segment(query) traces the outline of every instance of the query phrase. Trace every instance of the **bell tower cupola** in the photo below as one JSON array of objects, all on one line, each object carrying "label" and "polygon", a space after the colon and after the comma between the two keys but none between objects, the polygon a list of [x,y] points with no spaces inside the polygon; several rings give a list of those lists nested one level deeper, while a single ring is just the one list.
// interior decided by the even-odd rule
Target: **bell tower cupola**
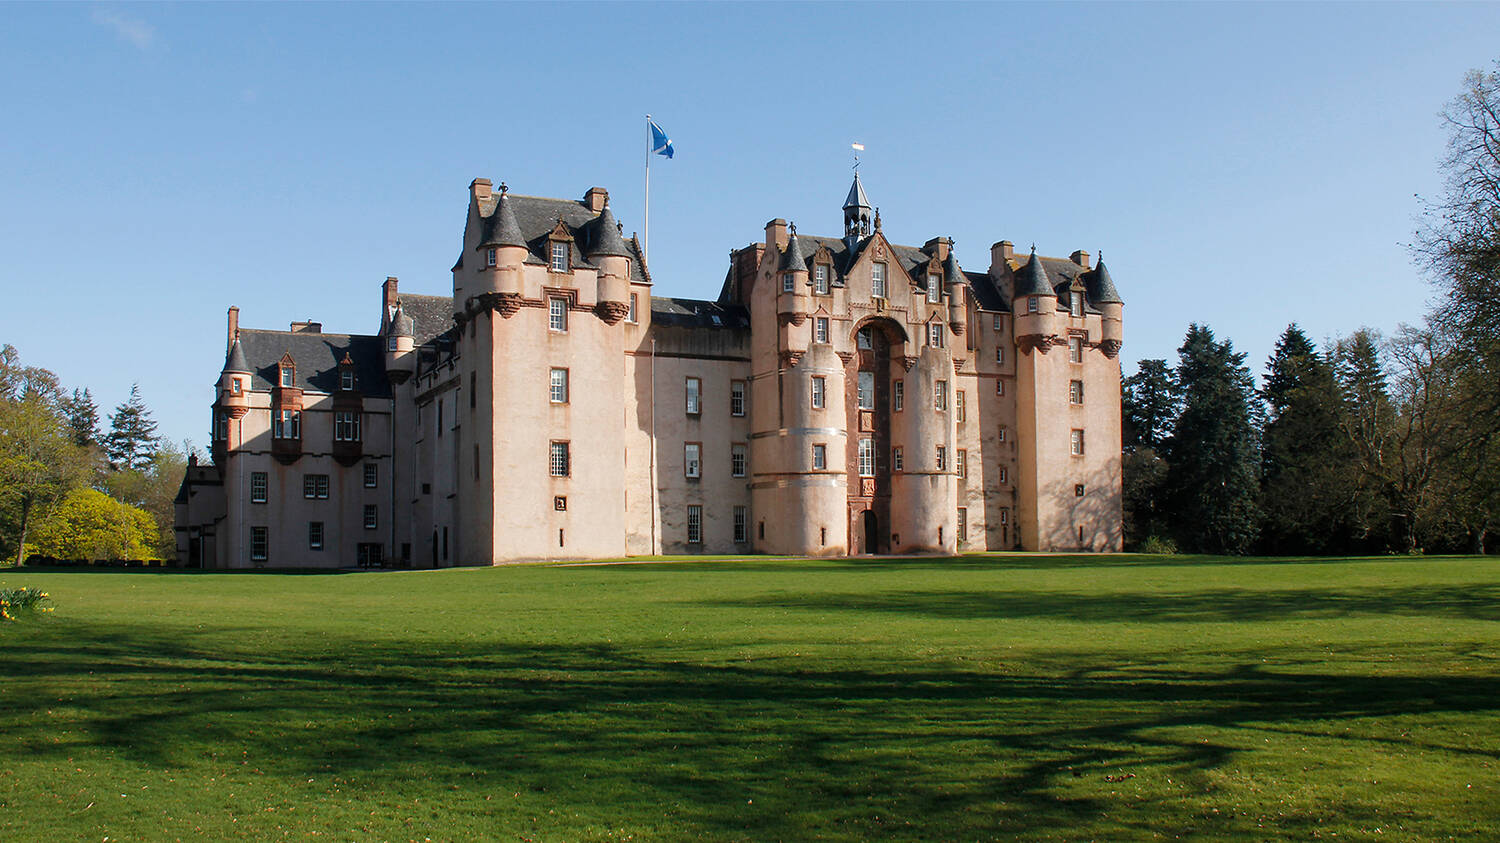
[{"label": "bell tower cupola", "polygon": [[872,232],[872,207],[867,197],[856,169],[854,179],[843,207],[845,231],[845,240],[851,251],[860,238],[867,236]]}]

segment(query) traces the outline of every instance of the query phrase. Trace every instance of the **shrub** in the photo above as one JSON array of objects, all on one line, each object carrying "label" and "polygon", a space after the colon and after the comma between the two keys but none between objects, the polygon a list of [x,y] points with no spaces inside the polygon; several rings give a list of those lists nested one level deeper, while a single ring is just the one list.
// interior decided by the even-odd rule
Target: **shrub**
[{"label": "shrub", "polygon": [[1139,553],[1155,555],[1174,555],[1179,552],[1176,544],[1170,539],[1152,535],[1142,541],[1138,549]]},{"label": "shrub", "polygon": [[19,614],[33,611],[50,612],[52,608],[41,605],[50,601],[49,595],[37,589],[22,587],[11,589],[0,589],[0,621],[16,621]]},{"label": "shrub", "polygon": [[155,520],[143,510],[127,505],[93,489],[78,489],[69,493],[51,516],[38,525],[33,543],[38,554],[55,557],[92,560],[108,559],[137,560],[155,556],[156,530]]}]

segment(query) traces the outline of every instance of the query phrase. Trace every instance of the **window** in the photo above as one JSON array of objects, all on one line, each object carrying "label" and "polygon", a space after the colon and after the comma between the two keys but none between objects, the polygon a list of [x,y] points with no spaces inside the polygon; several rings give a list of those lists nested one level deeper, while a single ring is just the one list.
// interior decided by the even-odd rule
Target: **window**
[{"label": "window", "polygon": [[938,472],[945,472],[947,469],[947,454],[945,446],[936,446],[935,463],[935,470]]},{"label": "window", "polygon": [[334,415],[334,441],[351,442],[359,442],[361,437],[361,414],[357,411],[337,411]]},{"label": "window", "polygon": [[826,469],[826,444],[814,444],[812,447],[812,469],[816,471]]},{"label": "window", "polygon": [[323,549],[323,522],[309,522],[308,527],[308,544],[309,550],[319,551]]},{"label": "window", "polygon": [[437,436],[441,438],[443,431],[444,407],[443,399],[439,397],[437,404],[436,420],[437,424]]},{"label": "window", "polygon": [[1028,313],[1039,313],[1039,297],[1035,296],[1032,296],[1027,298],[1027,309]]},{"label": "window", "polygon": [[822,376],[813,376],[811,379],[811,407],[815,409],[823,409],[825,406],[825,399],[826,379]]},{"label": "window", "polygon": [[872,297],[879,299],[887,298],[887,274],[886,276],[887,264],[878,262],[872,265]]},{"label": "window", "polygon": [[942,294],[940,285],[941,281],[940,276],[933,274],[929,274],[927,280],[927,301],[930,303],[940,303]]},{"label": "window", "polygon": [[857,408],[863,410],[873,410],[875,406],[874,389],[874,372],[860,371],[857,377]]},{"label": "window", "polygon": [[793,293],[795,288],[794,279],[794,274],[790,272],[782,273],[782,293]]},{"label": "window", "polygon": [[251,540],[250,555],[252,560],[263,561],[268,558],[268,528],[264,526],[253,526],[251,530]]},{"label": "window", "polygon": [[859,476],[865,477],[874,476],[874,444],[871,438],[861,438],[858,444],[858,470]]},{"label": "window", "polygon": [[823,264],[818,264],[814,270],[814,277],[815,293],[819,295],[827,295],[830,289],[829,274],[830,267]]},{"label": "window", "polygon": [[569,400],[569,386],[568,379],[569,371],[565,368],[551,368],[549,378],[549,399],[552,404],[566,404]]},{"label": "window", "polygon": [[1005,467],[1000,467],[998,473],[998,482],[1001,484],[1008,484],[1008,469]]},{"label": "window", "polygon": [[999,333],[1002,329],[1002,319],[1000,315],[997,314],[992,316],[992,330]]},{"label": "window", "polygon": [[627,316],[627,320],[632,323],[638,323],[638,318],[637,310],[638,302],[638,295],[632,292],[629,297],[629,308]]},{"label": "window", "polygon": [[1085,452],[1084,431],[1081,429],[1074,429],[1070,431],[1070,453],[1075,456],[1082,456]]},{"label": "window", "polygon": [[893,410],[897,412],[903,411],[904,407],[904,380],[897,380],[893,382]]},{"label": "window", "polygon": [[701,443],[685,443],[684,452],[684,472],[686,478],[701,478]]},{"label": "window", "polygon": [[554,477],[570,477],[570,443],[566,441],[554,441],[550,443],[549,460],[550,475]]},{"label": "window", "polygon": [[904,471],[904,466],[903,449],[899,446],[892,449],[892,469],[897,472]]},{"label": "window", "polygon": [[688,505],[687,510],[687,544],[702,544],[702,505]]},{"label": "window", "polygon": [[564,241],[554,241],[551,245],[551,256],[550,269],[554,272],[567,272],[569,269],[569,245]]},{"label": "window", "polygon": [[966,478],[967,474],[967,453],[965,449],[957,449],[955,459],[955,472],[959,478]]},{"label": "window", "polygon": [[826,317],[816,317],[814,321],[814,341],[818,343],[829,343],[829,319]]},{"label": "window", "polygon": [[472,476],[475,483],[480,482],[482,472],[480,447],[477,443],[473,445],[472,472]]},{"label": "window", "polygon": [[567,500],[566,496],[554,496],[554,511],[567,511]]},{"label": "window", "polygon": [[280,410],[273,413],[273,438],[282,439],[300,439],[300,410]]},{"label": "window", "polygon": [[231,394],[238,395],[242,393],[242,383],[240,378],[231,378],[230,381]]},{"label": "window", "polygon": [[967,535],[967,509],[961,506],[957,511],[957,520],[956,535],[957,541],[962,542],[966,541]]},{"label": "window", "polygon": [[1086,489],[1085,484],[1075,484],[1074,491],[1076,497],[1084,497]]},{"label": "window", "polygon": [[340,373],[340,388],[344,391],[349,391],[354,389],[355,382],[354,373],[351,369],[343,369]]},{"label": "window", "polygon": [[214,427],[213,438],[217,441],[227,441],[228,437],[228,418],[226,414],[220,411],[215,411],[214,416]]},{"label": "window", "polygon": [[252,472],[250,476],[250,501],[253,503],[266,503],[268,499],[268,476],[266,472]]},{"label": "window", "polygon": [[1000,524],[1008,524],[1008,510],[1003,509],[999,511],[1000,519]]},{"label": "window", "polygon": [[378,528],[378,510],[376,505],[368,504],[363,507],[363,525],[365,530],[373,530]]},{"label": "window", "polygon": [[701,413],[701,379],[694,377],[688,377],[685,382],[685,405],[686,413],[690,415],[697,415]]},{"label": "window", "polygon": [[374,463],[365,463],[363,468],[364,474],[364,488],[376,488],[378,485],[378,466]]},{"label": "window", "polygon": [[866,327],[860,329],[857,333],[856,337],[857,349],[866,350],[872,349],[872,337],[870,327]]},{"label": "window", "polygon": [[996,381],[996,396],[1005,396],[1005,384],[1004,380],[998,379]]},{"label": "window", "polygon": [[325,474],[306,474],[303,479],[303,491],[305,499],[329,499],[329,476]]},{"label": "window", "polygon": [[552,297],[548,299],[549,317],[549,330],[565,333],[568,329],[567,301],[560,297]]},{"label": "window", "polygon": [[961,390],[955,394],[955,412],[957,422],[966,422],[966,392]]},{"label": "window", "polygon": [[289,366],[282,366],[280,369],[280,385],[283,387],[290,387],[294,386],[294,375],[295,371],[293,367]]},{"label": "window", "polygon": [[736,543],[746,543],[748,539],[747,521],[748,519],[746,506],[733,506],[733,541]]},{"label": "window", "polygon": [[1070,315],[1074,317],[1081,317],[1084,315],[1083,306],[1083,296],[1081,292],[1077,291],[1070,291]]},{"label": "window", "polygon": [[1083,341],[1081,337],[1074,336],[1068,338],[1069,358],[1070,362],[1075,363],[1079,363],[1083,362]]},{"label": "window", "polygon": [[742,417],[746,415],[746,383],[743,381],[732,381],[730,387],[730,406],[731,416]]},{"label": "window", "polygon": [[1007,428],[1002,426],[998,429],[997,436],[997,441],[1003,443],[1007,440]]},{"label": "window", "polygon": [[493,267],[497,266],[497,248],[493,247],[486,248],[486,267]]},{"label": "window", "polygon": [[477,373],[471,371],[469,381],[469,404],[471,411],[475,409],[477,404]]},{"label": "window", "polygon": [[398,337],[394,335],[390,335],[387,339],[387,350],[393,352],[398,351]]},{"label": "window", "polygon": [[934,382],[933,400],[934,410],[941,412],[945,412],[948,408],[948,383],[944,380],[938,380]]},{"label": "window", "polygon": [[1069,386],[1069,396],[1070,404],[1077,405],[1082,405],[1084,402],[1084,386],[1082,380],[1071,380]]},{"label": "window", "polygon": [[996,346],[995,363],[1004,365],[1005,360],[1005,350],[1003,346]]},{"label": "window", "polygon": [[745,477],[747,472],[747,447],[743,444],[731,444],[731,477]]},{"label": "window", "polygon": [[935,322],[928,323],[928,343],[931,347],[940,348],[944,346],[944,334],[942,322]]}]

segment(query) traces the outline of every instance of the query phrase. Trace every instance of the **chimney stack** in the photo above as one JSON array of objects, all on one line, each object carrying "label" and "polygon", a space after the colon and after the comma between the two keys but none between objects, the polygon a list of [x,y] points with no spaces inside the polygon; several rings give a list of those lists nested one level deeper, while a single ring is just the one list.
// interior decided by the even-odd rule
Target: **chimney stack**
[{"label": "chimney stack", "polygon": [[1091,256],[1089,252],[1085,250],[1076,250],[1070,256],[1071,260],[1081,267],[1086,270],[1090,269],[1090,262]]},{"label": "chimney stack", "polygon": [[485,202],[490,199],[492,191],[492,183],[490,179],[486,178],[476,178],[471,183],[470,188],[472,198],[477,202]]},{"label": "chimney stack", "polygon": [[238,334],[239,328],[239,308],[231,305],[228,309],[226,350],[226,357]]},{"label": "chimney stack", "polygon": [[608,191],[601,187],[596,186],[589,189],[586,193],[584,198],[587,205],[593,214],[597,214],[601,213],[608,201]]},{"label": "chimney stack", "polygon": [[788,242],[787,220],[779,218],[768,221],[765,227],[767,248],[775,248],[778,254],[785,249]]}]

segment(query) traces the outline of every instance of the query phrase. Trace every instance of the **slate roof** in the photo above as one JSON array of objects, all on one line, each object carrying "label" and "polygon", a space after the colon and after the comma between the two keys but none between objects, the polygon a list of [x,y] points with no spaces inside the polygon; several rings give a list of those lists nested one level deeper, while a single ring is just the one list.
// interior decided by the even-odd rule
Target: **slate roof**
[{"label": "slate roof", "polygon": [[748,310],[741,306],[700,300],[679,298],[651,297],[652,325],[695,328],[748,329],[750,322]]},{"label": "slate roof", "polygon": [[[605,234],[597,221],[601,215],[595,215],[583,201],[527,196],[506,192],[503,204],[514,214],[521,240],[528,249],[527,264],[547,265],[549,261],[549,237],[560,218],[574,239],[571,245],[570,264],[575,267],[596,268],[586,257],[597,248],[611,248],[604,244]],[[643,268],[638,241],[633,238],[627,243],[615,229],[615,237],[620,238],[621,255],[630,258],[632,282],[649,283],[649,273]],[[501,194],[496,194],[489,205],[480,209],[486,215],[483,239],[488,237],[495,209],[501,205]],[[461,255],[458,264],[463,265]]]},{"label": "slate roof", "polygon": [[481,246],[526,246],[526,239],[523,235],[512,209],[512,202],[506,193],[502,192],[497,202],[495,209],[487,219],[481,238]]},{"label": "slate roof", "polygon": [[405,312],[405,309],[398,304],[396,312],[390,327],[390,335],[396,337],[410,337],[414,335],[415,324],[413,318]]},{"label": "slate roof", "polygon": [[610,209],[606,206],[592,225],[587,253],[590,257],[605,256],[631,257],[632,253],[624,240],[617,223]]},{"label": "slate roof", "polygon": [[778,271],[782,272],[793,271],[807,271],[809,267],[808,260],[802,249],[798,236],[794,229],[790,235],[787,248],[782,255]]},{"label": "slate roof", "polygon": [[1094,304],[1116,303],[1123,305],[1123,301],[1114,285],[1102,257],[1094,270],[1086,274],[1085,281],[1090,302]]},{"label": "slate roof", "polygon": [[1016,272],[1015,276],[1014,297],[1022,297],[1056,295],[1054,284],[1049,282],[1049,277],[1040,258],[1032,251],[1025,265]]},{"label": "slate roof", "polygon": [[289,353],[296,364],[296,387],[310,391],[333,393],[339,390],[339,362],[347,353],[354,363],[357,389],[366,397],[385,398],[391,395],[385,373],[382,340],[376,336],[241,329],[240,342],[252,376],[251,389],[268,390],[279,384],[278,364],[284,355]]},{"label": "slate roof", "polygon": [[413,337],[416,345],[421,345],[453,327],[454,323],[453,316],[454,310],[451,296],[443,296],[400,294],[399,302],[404,312],[414,320]]},{"label": "slate roof", "polygon": [[222,371],[228,373],[252,373],[250,369],[241,344],[237,336],[227,356],[226,362]]}]

